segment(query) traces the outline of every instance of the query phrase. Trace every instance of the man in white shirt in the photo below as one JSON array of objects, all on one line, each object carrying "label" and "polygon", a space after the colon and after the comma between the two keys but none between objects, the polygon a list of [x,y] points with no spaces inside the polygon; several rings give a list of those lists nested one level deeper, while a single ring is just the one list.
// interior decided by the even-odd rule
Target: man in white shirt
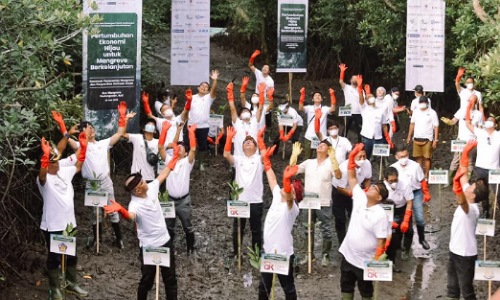
[{"label": "man in white shirt", "polygon": [[170,236],[163,218],[163,214],[158,197],[159,187],[174,170],[178,161],[179,147],[175,144],[173,156],[164,170],[149,184],[143,179],[140,173],[135,173],[128,176],[125,181],[125,190],[131,193],[131,200],[128,207],[128,210],[112,199],[112,204],[104,207],[107,213],[119,212],[125,220],[134,221],[136,225],[140,248],[141,271],[142,276],[138,287],[137,300],[147,300],[149,292],[153,286],[155,280],[156,266],[152,265],[145,265],[143,259],[143,249],[149,247],[168,247],[170,251],[170,267],[160,267],[162,277],[165,288],[167,300],[177,300],[177,283],[175,267],[175,253],[173,240]]},{"label": "man in white shirt", "polygon": [[316,132],[319,140],[321,141],[325,139],[330,143],[335,151],[337,162],[341,164],[346,161],[348,153],[352,150],[352,145],[348,139],[344,137],[339,135],[340,126],[337,122],[333,122],[328,128],[328,136],[324,137],[321,131]]},{"label": "man in white shirt", "polygon": [[342,255],[340,283],[341,287],[342,299],[353,299],[356,282],[362,298],[370,300],[373,295],[373,286],[371,281],[365,281],[363,278],[364,261],[377,260],[385,251],[385,244],[388,233],[388,219],[384,210],[379,204],[388,197],[388,191],[383,182],[372,184],[366,192],[362,190],[358,183],[356,176],[356,167],[355,158],[363,147],[363,144],[357,144],[351,152],[349,156],[348,165],[348,171],[349,185],[352,187],[353,209],[351,221],[345,238],[339,250]]},{"label": "man in white shirt", "polygon": [[[412,101],[410,105],[410,110],[408,111],[411,117],[414,111],[419,109],[419,103],[420,97],[425,96],[425,92],[422,85],[416,85],[414,89],[414,94],[415,98]],[[428,98],[429,102],[428,103],[428,107],[431,108],[431,100],[432,99]]]},{"label": "man in white shirt", "polygon": [[461,67],[458,69],[457,74],[455,81],[455,86],[460,99],[460,108],[463,109],[467,107],[472,95],[476,96],[477,101],[473,107],[477,109],[484,115],[484,108],[482,104],[482,93],[474,89],[475,80],[471,77],[467,77],[465,84],[466,88],[464,88],[460,85],[461,79],[465,72],[465,68]]},{"label": "man in white shirt", "polygon": [[478,202],[488,198],[489,193],[487,182],[483,179],[479,179],[469,185],[469,178],[467,173],[468,163],[468,152],[478,144],[474,141],[470,141],[464,149],[460,164],[460,168],[454,178],[453,185],[453,190],[456,195],[458,206],[453,216],[453,220],[451,226],[451,230],[449,248],[450,252],[447,271],[448,275],[447,292],[448,299],[460,299],[460,295],[465,299],[476,299],[473,282],[474,278],[475,262],[477,258],[477,245],[475,231],[479,214]]},{"label": "man in white shirt", "polygon": [[[242,79],[242,85],[240,89],[240,101],[241,107],[249,109],[253,116],[257,116],[259,110],[260,96],[260,92],[253,93],[251,96],[250,102],[246,100],[246,94],[247,86],[249,82],[249,77],[245,75]],[[266,105],[265,98],[267,93],[272,94],[274,93],[274,88],[269,88],[271,89],[264,90],[264,105],[260,114],[260,120],[258,124],[259,129],[263,128],[266,124],[266,116],[274,107],[274,101],[269,101]]]},{"label": "man in white shirt", "polygon": [[339,83],[344,93],[345,101],[345,105],[351,107],[352,115],[346,118],[346,137],[351,128],[357,136],[357,142],[360,143],[361,141],[361,137],[360,133],[362,125],[361,108],[359,104],[359,95],[357,89],[357,82],[356,80],[357,76],[353,75],[350,80],[349,84],[344,83],[345,72],[348,67],[344,64],[339,65],[340,70]]},{"label": "man in white shirt", "polygon": [[178,100],[178,96],[174,92],[171,96],[169,90],[164,90],[166,91],[160,91],[158,94],[158,99],[155,101],[154,106],[156,114],[159,117],[164,117],[164,111],[168,108],[174,110]]},{"label": "man in white shirt", "polygon": [[[274,91],[274,81],[270,75],[270,67],[268,64],[264,64],[261,70],[257,69],[254,65],[254,61],[257,56],[261,54],[259,50],[255,50],[251,57],[250,57],[248,65],[250,69],[255,75],[256,80],[255,93],[259,93],[259,87],[261,83],[265,83],[265,89],[264,93],[266,97],[268,94],[268,90],[273,89]],[[269,103],[270,110],[264,106],[265,116],[265,124],[268,129],[272,128],[272,114],[269,113],[272,108],[273,103]],[[267,97],[266,100],[270,100]]]},{"label": "man in white shirt", "polygon": [[376,90],[376,103],[375,101],[376,106],[385,110],[385,113],[389,123],[388,124],[389,128],[388,133],[389,131],[389,135],[392,139],[392,133],[395,132],[395,127],[396,127],[394,115],[393,111],[394,105],[394,101],[390,94],[388,95],[384,87],[378,87]]},{"label": "man in white shirt", "polygon": [[[279,153],[280,140],[281,141],[286,144],[290,139],[293,145],[297,140],[298,142],[303,129],[303,119],[293,107],[292,108],[287,100],[278,107],[280,114],[286,116],[290,117],[293,121],[293,126],[287,126],[279,125],[279,134],[275,137],[274,141],[274,145],[277,145],[274,152],[275,154]],[[279,115],[278,117],[278,123],[279,121]]]}]

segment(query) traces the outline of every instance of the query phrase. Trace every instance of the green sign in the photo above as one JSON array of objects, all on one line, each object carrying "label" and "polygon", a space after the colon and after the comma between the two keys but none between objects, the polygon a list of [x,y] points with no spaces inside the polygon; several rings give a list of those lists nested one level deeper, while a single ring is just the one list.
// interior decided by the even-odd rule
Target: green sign
[{"label": "green sign", "polygon": [[277,72],[306,72],[307,64],[307,33],[308,11],[308,0],[278,0],[278,49]]}]

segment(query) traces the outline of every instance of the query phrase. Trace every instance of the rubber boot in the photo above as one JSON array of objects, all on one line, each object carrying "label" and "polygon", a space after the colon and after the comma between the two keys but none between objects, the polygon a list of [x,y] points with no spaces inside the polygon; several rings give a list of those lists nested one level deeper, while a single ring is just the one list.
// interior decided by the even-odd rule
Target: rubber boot
[{"label": "rubber boot", "polygon": [[66,290],[69,293],[71,293],[76,295],[80,297],[86,297],[88,296],[88,292],[77,285],[77,275],[76,266],[68,266],[66,269],[66,279],[67,283]]},{"label": "rubber boot", "polygon": [[206,151],[201,152],[200,150],[199,155],[199,170],[201,171],[205,171],[205,161],[207,153]]},{"label": "rubber boot", "polygon": [[[307,235],[303,246],[303,247],[305,255],[304,256],[300,263],[301,264],[303,265],[308,263],[308,242]],[[311,235],[311,261],[314,262],[315,262],[314,245],[314,232],[312,232]]]},{"label": "rubber boot", "polygon": [[124,246],[122,236],[121,228],[119,223],[111,223],[113,229],[115,234],[116,239],[115,243],[118,248],[120,249],[124,249]]},{"label": "rubber boot", "polygon": [[186,237],[187,251],[187,255],[190,255],[194,253],[195,236],[194,232],[190,232],[192,233],[187,233]]},{"label": "rubber boot", "polygon": [[338,236],[339,248],[342,243],[346,235],[346,230],[344,229],[342,230],[337,230],[337,238]]},{"label": "rubber boot", "polygon": [[330,253],[332,245],[332,241],[330,240],[323,240],[322,249],[322,261],[321,263],[323,267],[329,266],[330,262]]},{"label": "rubber boot", "polygon": [[352,293],[341,293],[341,300],[353,300],[354,298],[354,294]]},{"label": "rubber boot", "polygon": [[62,300],[63,298],[60,287],[60,273],[59,269],[54,269],[56,270],[47,270],[49,282],[49,300]]},{"label": "rubber boot", "polygon": [[362,300],[371,300],[374,298],[372,297],[362,297]]},{"label": "rubber boot", "polygon": [[417,225],[417,231],[419,238],[419,243],[422,245],[423,249],[428,250],[431,248],[425,239],[424,226],[421,226]]}]

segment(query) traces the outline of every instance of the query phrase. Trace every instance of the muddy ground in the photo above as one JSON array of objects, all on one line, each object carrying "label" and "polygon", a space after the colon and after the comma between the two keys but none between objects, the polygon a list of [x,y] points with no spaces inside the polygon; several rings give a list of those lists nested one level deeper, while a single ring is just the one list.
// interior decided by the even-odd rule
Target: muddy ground
[{"label": "muddy ground", "polygon": [[[232,220],[226,217],[227,182],[230,178],[229,166],[220,154],[210,159],[210,164],[205,173],[194,170],[191,177],[191,192],[193,203],[193,222],[195,226],[197,254],[187,258],[183,233],[178,223],[176,243],[176,258],[179,292],[179,299],[256,299],[260,275],[250,264],[245,256],[242,272],[238,272],[236,261],[228,262],[227,258],[232,251],[231,236]],[[139,249],[133,223],[121,222],[124,230],[126,248],[122,251],[112,246],[113,236],[110,225],[105,229],[100,254],[96,255],[93,250],[85,247],[87,237],[91,236],[90,209],[83,206],[83,193],[81,182],[77,180],[75,184],[77,196],[75,200],[78,226],[78,252],[80,271],[80,284],[91,293],[87,299],[135,299],[137,285],[140,275],[138,255]],[[394,276],[394,281],[380,283],[379,299],[446,299],[446,271],[450,225],[456,204],[450,188],[440,189],[436,186],[431,186],[432,201],[426,207],[426,220],[436,232],[426,234],[431,248],[430,252],[423,250],[415,239],[413,246],[413,257],[408,261],[402,263],[398,256],[399,266],[403,272]],[[296,286],[299,299],[340,299],[340,278],[338,245],[334,243],[332,265],[328,267],[321,267],[319,260],[313,266],[313,272],[310,276],[302,265],[296,275]],[[40,266],[32,272],[22,272],[23,279],[10,278],[9,287],[0,295],[0,299],[47,299],[48,284],[43,268],[46,255],[44,245],[36,244],[29,249],[30,265]],[[225,84],[232,78],[250,74],[246,66],[248,53],[243,57],[227,51],[212,42],[212,67],[221,70],[221,79],[218,91],[220,96],[214,107],[225,103]],[[113,179],[117,201],[127,205],[130,199],[121,186],[129,166],[125,158],[113,156],[117,166]],[[449,143],[440,144],[435,157],[435,167],[447,168],[452,156],[449,150]],[[339,90],[337,82],[310,82],[294,79],[295,95],[303,84],[310,90],[320,88],[326,92],[329,85]],[[275,76],[277,98],[284,98],[288,83],[288,76],[280,74]],[[498,241],[488,237],[487,256],[489,260],[499,260]],[[487,282],[475,282],[478,299],[487,299]],[[405,137],[408,120],[403,117],[403,129],[395,135],[395,141],[402,142]],[[279,157],[274,157],[273,166],[277,173],[281,173],[286,163]],[[294,230],[296,254],[303,255],[300,248],[303,238]],[[243,274],[252,274],[253,284],[246,289],[243,285]],[[321,238],[317,230],[316,243],[316,256],[320,256]],[[377,159],[373,164],[374,178],[378,177],[379,164]],[[265,203],[270,204],[271,193],[266,188]],[[479,253],[483,253],[483,239],[478,237]],[[159,55],[169,57],[166,45]],[[247,229],[244,248],[249,244],[250,236]],[[445,129],[447,137],[440,139],[445,141],[450,139],[450,130]],[[284,299],[282,291],[278,288],[277,299]],[[169,74],[164,74],[163,78],[167,83]],[[169,70],[168,66],[162,66],[160,70]],[[154,289],[150,294],[150,299],[154,299]],[[493,283],[493,290],[500,286]],[[66,299],[78,299],[69,295]],[[287,153],[292,148],[288,144]],[[361,299],[356,291],[356,299]],[[256,60],[257,67],[262,63]]]}]

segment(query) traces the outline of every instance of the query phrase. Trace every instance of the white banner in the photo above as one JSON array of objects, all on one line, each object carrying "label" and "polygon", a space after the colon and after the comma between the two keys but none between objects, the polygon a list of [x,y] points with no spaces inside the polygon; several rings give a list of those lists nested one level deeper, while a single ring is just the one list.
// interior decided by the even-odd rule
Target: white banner
[{"label": "white banner", "polygon": [[445,1],[437,0],[407,0],[407,24],[406,47],[406,90],[413,90],[416,85],[423,85],[424,91],[431,92],[444,92],[444,71],[445,49]]},{"label": "white banner", "polygon": [[192,0],[188,1],[182,0],[172,0],[171,17],[171,85],[194,85],[198,86],[201,82],[208,81],[210,69],[210,0]]}]

